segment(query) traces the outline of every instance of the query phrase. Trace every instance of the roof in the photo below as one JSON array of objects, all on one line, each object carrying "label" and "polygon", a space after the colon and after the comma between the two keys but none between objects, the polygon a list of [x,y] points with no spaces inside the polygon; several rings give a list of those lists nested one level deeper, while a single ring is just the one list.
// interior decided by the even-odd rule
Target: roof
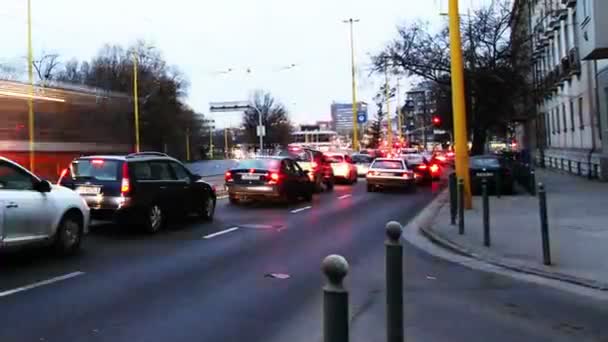
[{"label": "roof", "polygon": [[396,161],[403,162],[403,159],[399,158],[377,158],[373,161]]}]

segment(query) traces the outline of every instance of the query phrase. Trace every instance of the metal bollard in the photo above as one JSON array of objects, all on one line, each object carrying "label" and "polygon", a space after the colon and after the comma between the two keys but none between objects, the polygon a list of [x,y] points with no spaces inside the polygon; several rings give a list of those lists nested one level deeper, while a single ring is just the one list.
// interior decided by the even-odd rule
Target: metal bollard
[{"label": "metal bollard", "polygon": [[454,225],[456,224],[457,208],[458,203],[457,186],[456,174],[452,172],[449,176],[449,183],[450,205],[450,210],[451,224]]},{"label": "metal bollard", "polygon": [[548,224],[547,209],[546,198],[546,194],[544,186],[541,182],[538,185],[539,211],[540,209],[541,235],[542,242],[543,262],[546,265],[551,265],[551,259],[550,246]]},{"label": "metal bollard", "polygon": [[464,224],[465,226],[464,209],[464,180],[459,178],[458,183],[458,224],[459,234],[464,234],[465,229]]},{"label": "metal bollard", "polygon": [[348,292],[343,285],[343,280],[348,272],[348,263],[344,257],[337,255],[329,255],[322,261],[322,271],[328,279],[327,283],[323,288],[323,326],[324,342],[349,342]]},{"label": "metal bollard", "polygon": [[534,169],[530,169],[530,184],[529,182],[530,190],[529,188],[531,196],[536,196],[536,184],[535,175],[535,171]]},{"label": "metal bollard", "polygon": [[489,205],[489,201],[487,181],[488,180],[484,179],[482,181],[483,210],[483,234],[484,246],[489,247],[490,245],[490,238]]},{"label": "metal bollard", "polygon": [[404,336],[403,298],[403,249],[400,240],[402,232],[402,227],[398,222],[392,221],[386,224],[386,232],[387,238],[385,242],[386,250],[386,262],[385,266],[386,278],[386,304],[387,326],[387,342],[404,342]]}]

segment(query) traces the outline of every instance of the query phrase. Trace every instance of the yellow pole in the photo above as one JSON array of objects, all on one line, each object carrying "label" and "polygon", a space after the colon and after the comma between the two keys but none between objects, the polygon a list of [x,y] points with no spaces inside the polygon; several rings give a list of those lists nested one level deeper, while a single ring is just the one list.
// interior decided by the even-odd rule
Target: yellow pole
[{"label": "yellow pole", "polygon": [[27,20],[28,30],[27,34],[28,54],[28,68],[29,90],[30,95],[28,99],[28,124],[29,146],[29,167],[31,172],[35,172],[35,141],[34,130],[35,124],[34,119],[34,102],[33,104],[34,93],[33,60],[32,33],[31,3],[31,0],[28,0],[27,5]]},{"label": "yellow pole", "polygon": [[392,131],[391,115],[390,108],[390,91],[389,86],[388,67],[385,60],[385,94],[387,114],[387,131],[389,150],[393,150]]},{"label": "yellow pole", "polygon": [[398,127],[398,131],[399,141],[401,144],[402,136],[402,114],[401,110],[402,108],[400,100],[400,83],[398,78],[397,81],[396,92],[397,100],[397,109]]},{"label": "yellow pole", "polygon": [[134,118],[135,140],[135,152],[140,152],[140,146],[139,123],[139,115],[138,92],[138,62],[137,55],[134,51],[133,56],[133,74],[134,72],[133,80],[133,85],[134,107]]},{"label": "yellow pole", "polygon": [[455,154],[456,174],[458,179],[463,179],[465,188],[465,208],[472,209],[472,202],[470,184],[470,179],[468,169],[468,146],[465,99],[464,88],[464,79],[461,36],[460,35],[460,24],[458,8],[458,0],[449,0],[449,23],[451,62],[451,71],[452,93],[455,148]]},{"label": "yellow pole", "polygon": [[186,130],[186,160],[189,161],[190,161],[190,130],[188,127]]},{"label": "yellow pole", "polygon": [[213,127],[214,126],[210,126],[210,154],[210,158],[213,158]]},{"label": "yellow pole", "polygon": [[359,151],[358,133],[357,116],[357,112],[358,106],[357,107],[356,89],[356,78],[355,59],[354,44],[353,23],[358,21],[351,18],[348,21],[350,25],[350,34],[351,56],[351,65],[352,87],[352,102],[353,124],[353,140],[352,147],[354,151]]},{"label": "yellow pole", "polygon": [[228,145],[228,128],[225,128],[224,140],[225,146],[224,144],[225,153],[225,157],[226,159],[229,158]]}]

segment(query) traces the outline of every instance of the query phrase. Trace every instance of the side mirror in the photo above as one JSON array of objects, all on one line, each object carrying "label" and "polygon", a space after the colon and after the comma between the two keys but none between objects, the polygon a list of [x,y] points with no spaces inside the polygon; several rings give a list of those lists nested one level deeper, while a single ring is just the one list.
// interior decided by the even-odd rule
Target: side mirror
[{"label": "side mirror", "polygon": [[35,190],[42,193],[47,193],[51,191],[51,184],[46,180],[42,180],[35,184]]},{"label": "side mirror", "polygon": [[193,181],[197,181],[202,179],[202,176],[201,176],[197,174],[193,174],[192,177]]},{"label": "side mirror", "polygon": [[307,175],[311,172],[309,170],[303,170],[303,174]]}]

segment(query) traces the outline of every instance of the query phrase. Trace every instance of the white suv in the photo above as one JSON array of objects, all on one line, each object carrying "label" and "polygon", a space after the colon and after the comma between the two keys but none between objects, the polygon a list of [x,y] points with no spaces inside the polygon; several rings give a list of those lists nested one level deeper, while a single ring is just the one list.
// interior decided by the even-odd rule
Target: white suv
[{"label": "white suv", "polygon": [[65,187],[53,186],[47,180],[42,180],[21,166],[5,158],[0,157],[0,249],[5,249],[37,244],[42,245],[53,244],[59,253],[68,254],[75,252],[79,249],[83,235],[88,231],[89,217],[89,208],[82,198],[75,192]]}]

